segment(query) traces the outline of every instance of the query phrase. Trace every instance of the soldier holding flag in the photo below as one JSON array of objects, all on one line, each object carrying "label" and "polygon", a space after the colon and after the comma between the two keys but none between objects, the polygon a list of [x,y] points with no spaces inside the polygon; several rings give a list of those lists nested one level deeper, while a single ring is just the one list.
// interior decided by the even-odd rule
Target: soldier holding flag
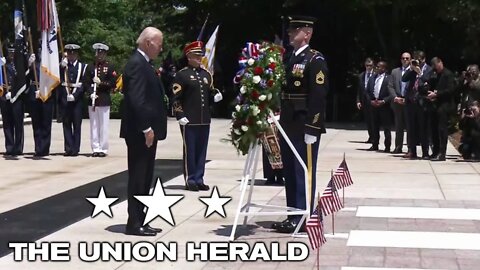
[{"label": "soldier holding flag", "polygon": [[82,111],[83,97],[85,87],[83,83],[85,72],[87,65],[78,61],[78,53],[80,46],[76,44],[68,44],[64,46],[68,56],[62,60],[60,69],[61,85],[57,91],[59,98],[59,106],[62,113],[62,119],[64,135],[64,156],[77,156],[80,150],[81,136]]},{"label": "soldier holding flag", "polygon": [[95,63],[87,68],[87,83],[89,98],[89,109],[88,107],[90,122],[91,146],[93,153],[92,157],[106,157],[108,150],[108,135],[111,99],[110,93],[112,92],[115,87],[116,79],[116,73],[113,67],[106,59],[107,53],[109,49],[107,45],[100,43],[96,43],[92,46],[95,51]]}]

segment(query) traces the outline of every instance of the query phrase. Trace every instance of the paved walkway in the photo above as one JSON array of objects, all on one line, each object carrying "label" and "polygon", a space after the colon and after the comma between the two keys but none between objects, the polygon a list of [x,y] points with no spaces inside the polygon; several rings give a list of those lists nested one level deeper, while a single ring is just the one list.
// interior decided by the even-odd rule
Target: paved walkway
[{"label": "paved walkway", "polygon": [[[449,145],[447,162],[413,161],[403,160],[397,155],[364,151],[370,146],[359,142],[366,139],[366,133],[344,124],[328,130],[321,140],[317,176],[317,190],[323,190],[329,179],[331,170],[337,167],[345,153],[355,184],[345,192],[346,209],[335,216],[335,235],[331,235],[332,220],[329,216],[324,222],[329,241],[320,250],[320,269],[335,270],[408,269],[480,270],[480,163],[459,162],[455,149]],[[53,233],[44,236],[36,242],[70,241],[71,262],[13,262],[13,253],[0,258],[0,269],[250,269],[315,269],[316,252],[311,252],[309,257],[301,262],[186,262],[184,249],[187,241],[228,241],[240,194],[239,185],[245,158],[237,155],[232,146],[220,140],[226,137],[229,125],[228,120],[214,120],[211,129],[206,176],[209,185],[217,186],[222,196],[232,196],[232,201],[225,206],[227,217],[223,218],[216,214],[204,219],[205,205],[198,200],[198,196],[208,196],[211,192],[193,193],[182,190],[183,177],[179,175],[164,184],[166,194],[182,194],[186,197],[171,209],[176,222],[175,228],[158,218],[152,222],[152,226],[164,228],[163,232],[154,238],[126,236],[122,233],[127,214],[125,200],[112,207],[113,219],[102,214],[93,219],[89,217],[83,218]],[[76,158],[62,157],[63,141],[60,124],[53,124],[52,156],[39,160],[32,159],[33,139],[30,125],[26,127],[26,155],[15,159],[0,159],[0,212],[14,211],[66,191],[78,189],[126,170],[126,146],[118,137],[119,121],[111,121],[110,155],[103,159],[89,157],[90,151],[88,133],[89,125],[88,120],[83,123],[82,155]],[[174,262],[82,262],[78,257],[78,242],[139,242],[143,241],[169,243],[176,242],[179,248],[178,261]],[[305,238],[294,238],[272,232],[269,228],[272,221],[285,218],[281,216],[262,216],[250,219],[247,227],[240,227],[237,240],[252,244],[256,242],[278,242],[283,245],[290,241],[308,242]],[[182,143],[178,126],[175,121],[169,120],[169,137],[158,145],[157,159],[180,160]],[[285,205],[285,195],[283,187],[257,186],[253,198],[255,202]],[[87,200],[79,202],[68,198],[56,206],[60,208],[78,204],[80,208],[91,207]],[[52,222],[62,222],[66,217],[60,215],[51,217]],[[40,227],[33,221],[28,228],[34,232]],[[106,192],[109,197],[121,195],[109,193],[108,188]],[[0,228],[4,228],[6,221],[2,219]]]}]

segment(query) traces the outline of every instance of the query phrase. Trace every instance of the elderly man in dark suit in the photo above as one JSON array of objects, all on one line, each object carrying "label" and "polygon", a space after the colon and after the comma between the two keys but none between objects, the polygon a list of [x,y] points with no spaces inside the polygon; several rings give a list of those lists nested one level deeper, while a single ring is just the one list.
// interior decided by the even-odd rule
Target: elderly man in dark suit
[{"label": "elderly man in dark suit", "polygon": [[374,151],[379,150],[378,146],[380,137],[380,128],[383,127],[385,139],[384,143],[385,147],[384,152],[389,153],[391,145],[391,116],[390,103],[393,98],[393,96],[388,88],[389,75],[386,73],[387,67],[387,63],[384,61],[378,61],[376,68],[377,73],[368,80],[367,89],[369,96],[372,109],[373,139],[372,146],[369,150]]},{"label": "elderly man in dark suit", "polygon": [[393,98],[392,107],[394,115],[396,136],[395,137],[395,148],[393,153],[402,153],[403,149],[404,133],[405,128],[407,127],[407,143],[410,138],[408,132],[408,120],[406,119],[405,100],[405,96],[406,90],[408,86],[408,82],[402,81],[402,77],[406,72],[410,64],[411,56],[409,52],[404,52],[401,56],[401,67],[396,68],[392,70],[390,78],[388,87],[390,92],[394,95]]},{"label": "elderly man in dark suit", "polygon": [[372,143],[372,128],[371,113],[371,109],[369,97],[367,91],[366,91],[369,78],[374,74],[374,61],[370,58],[366,58],[364,63],[365,69],[359,76],[359,80],[357,92],[356,103],[358,109],[363,111],[364,118],[367,128],[369,137],[366,143]]},{"label": "elderly man in dark suit", "polygon": [[419,139],[422,149],[422,159],[428,160],[429,158],[428,152],[429,152],[428,126],[429,112],[431,106],[431,102],[426,97],[428,84],[425,84],[432,70],[425,62],[425,53],[422,51],[415,51],[410,65],[402,77],[402,81],[408,83],[408,86],[405,94],[407,119],[409,126],[408,133],[411,138],[408,142],[408,153],[404,158],[413,159],[417,159],[417,139]]},{"label": "elderly man in dark suit", "polygon": [[148,195],[153,180],[154,164],[158,139],[162,140],[166,138],[167,121],[166,106],[164,99],[164,90],[160,80],[150,62],[157,57],[162,50],[163,42],[163,33],[155,27],[146,27],[137,39],[138,47],[127,62],[123,76],[124,107],[121,125],[121,137],[125,138],[128,154],[128,220],[125,234],[147,236],[154,236],[162,230],[143,225],[145,217],[142,203],[134,198],[134,195]]}]

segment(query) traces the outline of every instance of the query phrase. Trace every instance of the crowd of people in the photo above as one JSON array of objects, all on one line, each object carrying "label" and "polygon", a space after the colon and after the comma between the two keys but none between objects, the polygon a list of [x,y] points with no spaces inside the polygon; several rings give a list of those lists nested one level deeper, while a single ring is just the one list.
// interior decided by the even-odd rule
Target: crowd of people
[{"label": "crowd of people", "polygon": [[[480,91],[480,82],[479,69],[477,65],[469,65],[463,73],[458,77],[446,67],[440,57],[435,57],[427,64],[425,52],[419,50],[412,53],[406,52],[402,53],[400,58],[401,66],[393,69],[389,74],[387,62],[383,61],[374,62],[372,58],[367,58],[364,63],[365,69],[359,76],[359,82],[356,101],[357,109],[362,110],[369,136],[366,142],[372,144],[368,151],[379,151],[380,129],[384,130],[384,148],[382,152],[398,154],[404,153],[404,134],[406,129],[407,148],[403,158],[410,159],[420,159],[445,162],[449,135],[449,122],[459,116],[459,127],[462,131],[461,142],[459,150],[464,159],[480,159],[480,115],[479,111]],[[393,146],[391,137],[392,127],[395,132],[395,141]],[[417,154],[417,146],[420,146],[422,155]]]}]

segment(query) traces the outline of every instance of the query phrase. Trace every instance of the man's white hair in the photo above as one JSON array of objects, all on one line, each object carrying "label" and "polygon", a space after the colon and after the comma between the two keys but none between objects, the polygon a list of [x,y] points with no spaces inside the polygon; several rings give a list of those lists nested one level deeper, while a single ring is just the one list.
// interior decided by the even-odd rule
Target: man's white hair
[{"label": "man's white hair", "polygon": [[162,32],[158,29],[154,27],[150,27],[150,26],[144,29],[139,36],[136,42],[138,44],[136,45],[145,44],[146,40],[150,40],[154,38],[159,35],[162,36],[163,36]]}]

